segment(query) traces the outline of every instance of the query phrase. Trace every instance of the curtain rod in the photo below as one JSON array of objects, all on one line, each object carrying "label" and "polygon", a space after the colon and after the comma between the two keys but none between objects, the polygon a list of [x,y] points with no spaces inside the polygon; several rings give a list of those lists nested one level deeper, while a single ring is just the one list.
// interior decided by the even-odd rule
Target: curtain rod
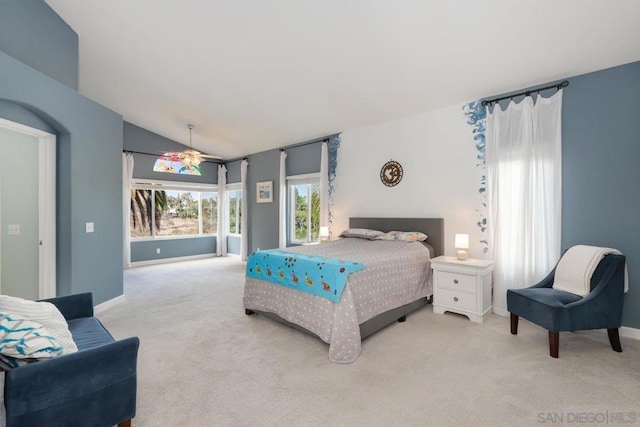
[{"label": "curtain rod", "polygon": [[535,89],[532,89],[510,95],[502,97],[486,100],[484,100],[480,103],[484,106],[488,105],[490,106],[494,103],[506,99],[512,99],[515,97],[522,95],[530,96],[534,92],[540,93],[538,92],[545,90],[555,88],[559,90],[564,87],[566,87],[570,84],[568,80],[564,80],[557,84],[547,86]]},{"label": "curtain rod", "polygon": [[[290,145],[279,149],[279,151],[284,151],[288,149],[314,144],[320,142],[329,142],[331,138],[324,138],[322,139],[313,140]],[[215,160],[203,160],[207,162],[227,164],[228,163],[240,160],[248,160],[248,156],[239,157],[226,160],[225,159]],[[130,153],[148,155],[159,157],[162,155],[144,152],[123,149],[123,152]]]},{"label": "curtain rod", "polygon": [[324,139],[313,140],[290,145],[282,148],[281,147],[279,151],[284,151],[288,149],[304,146],[314,144],[316,143],[329,142],[330,138],[322,138]]},{"label": "curtain rod", "polygon": [[[131,150],[123,149],[122,152],[127,153],[140,154],[144,155],[148,155],[156,157],[161,157],[164,155],[160,153],[153,153],[143,152]],[[218,163],[224,163],[224,161],[220,159],[221,160],[209,159],[203,159],[203,162]]]},{"label": "curtain rod", "polygon": [[[322,139],[318,139],[294,144],[278,149],[278,151],[285,151],[288,149],[309,145],[321,142],[329,142],[331,138],[324,138]],[[226,163],[233,162],[240,160],[248,160],[248,156],[243,156],[245,157],[240,157],[227,160],[223,161]]]}]

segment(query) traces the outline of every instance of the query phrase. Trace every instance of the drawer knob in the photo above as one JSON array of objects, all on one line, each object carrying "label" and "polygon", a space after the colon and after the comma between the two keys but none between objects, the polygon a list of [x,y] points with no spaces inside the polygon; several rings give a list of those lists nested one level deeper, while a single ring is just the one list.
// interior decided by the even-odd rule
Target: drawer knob
[{"label": "drawer knob", "polygon": [[459,282],[458,279],[454,279],[453,283],[456,284],[460,283]]},{"label": "drawer knob", "polygon": [[456,303],[458,301],[458,297],[454,297],[453,299]]}]

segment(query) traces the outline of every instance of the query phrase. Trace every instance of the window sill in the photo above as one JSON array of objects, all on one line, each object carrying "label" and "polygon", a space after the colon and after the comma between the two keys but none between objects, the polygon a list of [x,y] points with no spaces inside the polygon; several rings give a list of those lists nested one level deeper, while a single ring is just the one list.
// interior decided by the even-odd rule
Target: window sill
[{"label": "window sill", "polygon": [[149,237],[131,238],[130,240],[132,243],[139,242],[157,241],[174,240],[187,239],[206,238],[217,237],[217,234],[204,234],[200,235],[191,235],[169,236]]}]

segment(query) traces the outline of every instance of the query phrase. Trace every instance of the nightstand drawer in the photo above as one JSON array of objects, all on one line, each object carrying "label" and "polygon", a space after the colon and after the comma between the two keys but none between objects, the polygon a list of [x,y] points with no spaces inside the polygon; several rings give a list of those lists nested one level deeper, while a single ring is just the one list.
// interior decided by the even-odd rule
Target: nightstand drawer
[{"label": "nightstand drawer", "polygon": [[453,291],[442,289],[438,289],[437,294],[437,298],[438,304],[451,307],[458,308],[465,310],[474,311],[476,310],[476,295],[460,292]]},{"label": "nightstand drawer", "polygon": [[438,287],[443,288],[454,290],[459,290],[469,292],[476,292],[476,276],[471,276],[463,274],[440,271],[438,274]]}]

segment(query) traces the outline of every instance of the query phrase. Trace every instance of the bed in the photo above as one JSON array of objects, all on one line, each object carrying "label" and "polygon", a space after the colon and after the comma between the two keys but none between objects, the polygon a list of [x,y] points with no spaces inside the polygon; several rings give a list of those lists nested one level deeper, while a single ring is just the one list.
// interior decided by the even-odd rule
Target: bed
[{"label": "bed", "polygon": [[[404,321],[408,314],[428,304],[432,296],[432,277],[429,259],[443,254],[444,243],[444,227],[442,218],[349,218],[349,229],[362,228],[384,231],[419,231],[429,236],[425,242],[386,241],[351,238],[338,239],[330,243],[287,248],[282,251],[296,258],[330,257],[354,264],[362,264],[364,269],[349,274],[342,295],[338,302],[265,280],[259,279],[255,272],[257,254],[252,254],[247,265],[243,303],[246,315],[259,314],[316,336],[329,345],[329,359],[335,363],[350,363],[356,360],[360,353],[362,340],[395,321]],[[304,289],[304,278],[300,286]]]}]

